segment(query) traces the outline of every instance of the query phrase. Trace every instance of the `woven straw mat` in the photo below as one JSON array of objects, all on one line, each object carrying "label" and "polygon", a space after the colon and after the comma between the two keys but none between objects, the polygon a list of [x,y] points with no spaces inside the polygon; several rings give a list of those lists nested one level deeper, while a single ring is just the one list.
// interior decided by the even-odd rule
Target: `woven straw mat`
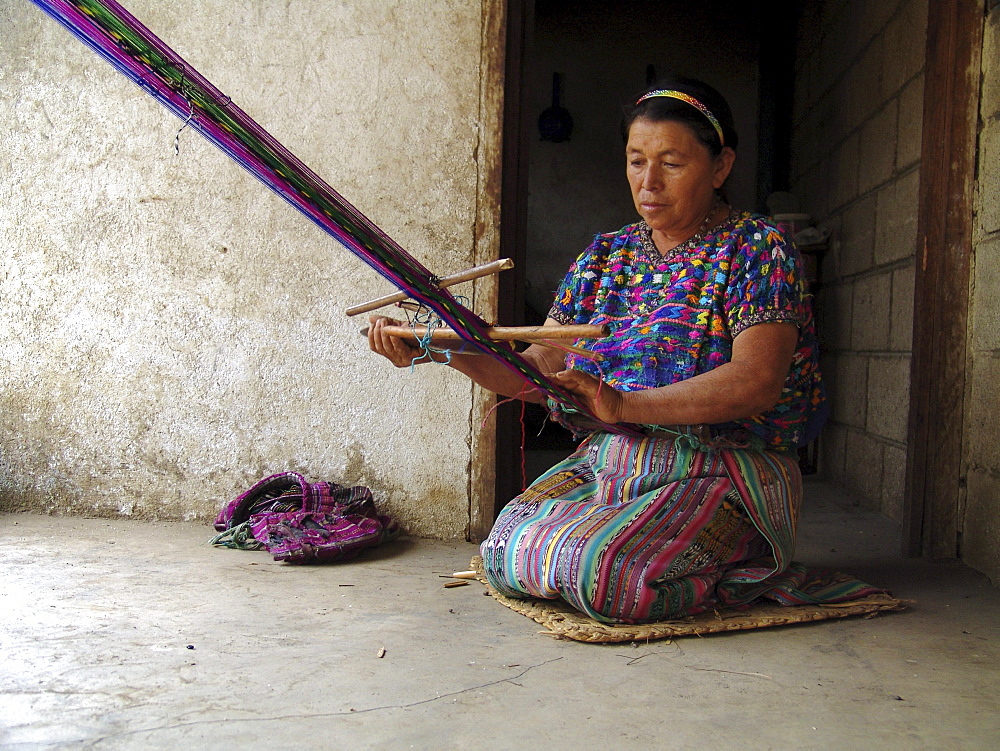
[{"label": "woven straw mat", "polygon": [[764,602],[755,604],[745,610],[721,609],[678,620],[639,624],[607,624],[592,619],[560,600],[516,599],[507,597],[494,590],[484,578],[481,556],[474,556],[471,564],[479,579],[498,602],[544,626],[547,630],[539,633],[582,642],[605,643],[659,640],[682,636],[704,635],[713,633],[790,625],[815,621],[861,615],[872,616],[880,612],[904,610],[905,606],[901,601],[886,594],[873,596],[843,604],[787,606]]}]

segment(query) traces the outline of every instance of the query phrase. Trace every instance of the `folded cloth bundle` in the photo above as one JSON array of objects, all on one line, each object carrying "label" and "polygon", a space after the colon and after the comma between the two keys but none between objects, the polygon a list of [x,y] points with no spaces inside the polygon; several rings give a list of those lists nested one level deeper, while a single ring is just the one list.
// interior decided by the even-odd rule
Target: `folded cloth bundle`
[{"label": "folded cloth bundle", "polygon": [[389,517],[377,513],[370,489],[362,486],[347,488],[328,482],[308,483],[300,473],[284,472],[265,478],[224,506],[215,521],[215,529],[221,533],[211,540],[211,544],[240,549],[267,549],[276,560],[294,563],[306,563],[340,560],[351,557],[364,548],[379,544],[398,533],[398,525]]}]

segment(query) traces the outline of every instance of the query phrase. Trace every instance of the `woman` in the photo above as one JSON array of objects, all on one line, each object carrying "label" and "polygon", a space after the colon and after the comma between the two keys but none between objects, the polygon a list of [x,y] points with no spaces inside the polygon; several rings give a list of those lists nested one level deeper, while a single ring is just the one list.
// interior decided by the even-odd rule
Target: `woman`
[{"label": "woman", "polygon": [[[794,452],[812,433],[824,402],[811,317],[797,253],[769,220],[730,208],[722,191],[736,158],[737,137],[728,105],[719,93],[700,81],[681,79],[649,89],[626,111],[626,172],[640,221],[598,238],[572,265],[555,298],[545,325],[607,324],[612,334],[587,346],[605,357],[598,362],[535,344],[523,355],[578,397],[603,423],[638,428],[627,435],[592,429],[563,405],[550,403],[552,417],[585,437],[575,454],[548,471],[503,510],[482,549],[486,574],[498,591],[513,597],[561,598],[596,619],[611,622],[637,622],[682,617],[722,605],[741,605],[763,596],[788,604],[842,600],[874,591],[857,581],[823,580],[790,561],[802,484]],[[453,354],[449,365],[494,392],[541,402],[538,394],[524,394],[522,382],[493,359]],[[370,347],[402,368],[419,354],[402,339],[385,335],[386,318],[372,318]]]}]

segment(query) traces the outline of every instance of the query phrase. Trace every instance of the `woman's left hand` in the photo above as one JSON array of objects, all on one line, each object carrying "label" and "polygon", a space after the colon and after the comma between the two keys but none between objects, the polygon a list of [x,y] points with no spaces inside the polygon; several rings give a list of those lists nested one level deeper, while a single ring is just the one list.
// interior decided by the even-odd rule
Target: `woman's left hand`
[{"label": "woman's left hand", "polygon": [[621,413],[623,401],[623,393],[616,390],[596,377],[582,371],[570,369],[557,372],[554,377],[559,384],[579,398],[595,417],[605,423],[614,424],[621,421]]}]

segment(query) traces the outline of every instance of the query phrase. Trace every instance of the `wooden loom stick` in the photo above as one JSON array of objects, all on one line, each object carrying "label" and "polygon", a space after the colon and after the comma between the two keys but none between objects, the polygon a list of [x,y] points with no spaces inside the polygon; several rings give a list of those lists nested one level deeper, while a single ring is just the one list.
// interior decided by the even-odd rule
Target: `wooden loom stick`
[{"label": "wooden loom stick", "polygon": [[[585,358],[595,361],[603,361],[604,356],[590,350],[571,345],[554,342],[550,339],[544,340],[536,340],[531,343],[557,349],[568,353],[572,353]],[[412,312],[420,312],[426,309],[424,305],[410,301],[401,301],[394,304],[395,306]],[[471,354],[480,354],[478,353],[468,353]]]},{"label": "wooden loom stick", "polygon": [[[489,327],[485,331],[489,339],[496,341],[515,341],[532,342],[550,339],[604,338],[610,334],[607,326],[572,324],[574,325],[509,327]],[[423,325],[400,326],[386,325],[383,330],[388,335],[402,338],[411,337],[422,340],[427,335],[427,327]],[[431,329],[431,341],[458,341],[462,339],[458,331],[445,327]],[[368,326],[361,331],[367,335]]]},{"label": "wooden loom stick", "polygon": [[[486,330],[490,338],[496,341],[520,341],[553,348],[580,356],[593,361],[603,361],[603,355],[581,347],[554,341],[561,338],[571,339],[578,338],[602,338],[608,334],[607,326],[570,325],[555,327],[494,327]],[[383,329],[388,335],[403,338],[411,338],[419,343],[426,334],[426,326],[387,326]],[[455,331],[447,328],[439,328],[432,331],[431,342],[447,348],[442,342],[462,341]],[[367,336],[370,327],[365,327],[359,332]],[[474,350],[465,354],[480,354]]]},{"label": "wooden loom stick", "polygon": [[395,302],[395,306],[412,312],[421,312],[427,310],[427,306],[419,303],[408,300]]},{"label": "wooden loom stick", "polygon": [[[510,258],[504,258],[443,277],[438,280],[438,287],[445,288],[463,282],[479,278],[513,268],[514,264]],[[409,295],[403,292],[398,292],[365,302],[351,307],[346,310],[346,315],[353,316],[363,313],[372,311],[385,306],[408,299]]]}]

